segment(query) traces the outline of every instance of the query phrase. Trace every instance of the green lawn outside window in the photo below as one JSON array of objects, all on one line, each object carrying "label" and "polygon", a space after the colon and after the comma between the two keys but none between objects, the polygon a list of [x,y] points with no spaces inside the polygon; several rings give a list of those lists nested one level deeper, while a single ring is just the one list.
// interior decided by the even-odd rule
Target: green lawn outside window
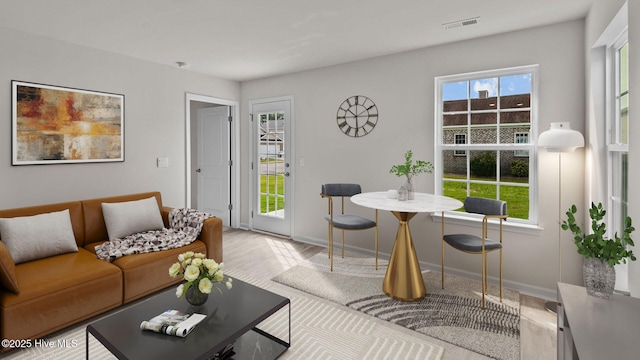
[{"label": "green lawn outside window", "polygon": [[[502,183],[500,187],[500,199],[507,202],[509,216],[514,218],[525,219],[529,219],[529,188],[525,186],[512,186]],[[463,201],[467,195],[467,184],[464,182],[447,181],[448,178],[465,179],[462,177],[446,175],[443,184],[443,195]],[[483,184],[473,183],[473,180],[488,180],[479,178],[472,178],[470,186],[470,196],[496,199],[497,195],[497,185],[493,184]],[[509,179],[510,182],[517,182],[526,183],[528,180]]]}]

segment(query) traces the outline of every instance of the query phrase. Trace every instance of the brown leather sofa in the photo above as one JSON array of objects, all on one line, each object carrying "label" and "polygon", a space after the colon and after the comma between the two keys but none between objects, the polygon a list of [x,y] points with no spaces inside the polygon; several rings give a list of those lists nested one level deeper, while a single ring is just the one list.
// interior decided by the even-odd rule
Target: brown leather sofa
[{"label": "brown leather sofa", "polygon": [[154,196],[157,200],[166,227],[168,227],[168,214],[171,208],[163,206],[160,192],[149,192],[136,194],[2,210],[0,210],[0,218],[8,218],[34,215],[69,209],[73,231],[79,251],[16,264],[4,244],[0,240],[0,338],[16,340],[36,339],[130,302],[167,287],[180,281],[167,275],[170,265],[177,261],[177,256],[186,251],[202,252],[218,262],[222,262],[222,220],[216,217],[207,219],[197,240],[184,247],[156,252],[123,256],[111,263],[96,258],[94,247],[109,239],[100,204],[146,199]]}]

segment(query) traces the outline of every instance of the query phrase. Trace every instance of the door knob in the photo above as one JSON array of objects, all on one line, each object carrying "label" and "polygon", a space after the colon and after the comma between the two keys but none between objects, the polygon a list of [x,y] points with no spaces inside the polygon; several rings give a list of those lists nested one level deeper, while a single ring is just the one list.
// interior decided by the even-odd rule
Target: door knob
[{"label": "door knob", "polygon": [[198,174],[199,173],[201,172],[201,169],[199,168],[195,170]]}]

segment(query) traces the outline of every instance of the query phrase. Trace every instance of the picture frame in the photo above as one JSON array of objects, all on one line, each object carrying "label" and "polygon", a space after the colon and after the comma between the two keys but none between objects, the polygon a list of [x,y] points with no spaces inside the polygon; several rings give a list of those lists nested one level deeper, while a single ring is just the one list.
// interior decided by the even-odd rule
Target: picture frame
[{"label": "picture frame", "polygon": [[12,80],[12,165],[68,164],[73,163],[124,162],[124,95]]}]

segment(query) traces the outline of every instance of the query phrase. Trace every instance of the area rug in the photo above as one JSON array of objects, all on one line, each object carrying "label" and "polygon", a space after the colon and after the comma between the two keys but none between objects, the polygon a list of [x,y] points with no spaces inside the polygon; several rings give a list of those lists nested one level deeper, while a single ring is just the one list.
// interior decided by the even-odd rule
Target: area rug
[{"label": "area rug", "polygon": [[327,254],[322,252],[278,275],[272,280],[348,307],[419,332],[495,359],[514,360],[520,358],[520,317],[519,292],[503,289],[503,302],[499,302],[499,288],[490,284],[489,295],[485,297],[485,309],[481,308],[481,282],[445,275],[445,289],[441,289],[441,273],[433,271],[422,271],[428,294],[423,300],[412,302],[402,302],[388,297],[382,291],[382,284],[387,265],[386,261],[380,260],[379,269],[375,271],[375,259],[349,254],[342,258],[334,257],[334,271],[330,272]]}]

